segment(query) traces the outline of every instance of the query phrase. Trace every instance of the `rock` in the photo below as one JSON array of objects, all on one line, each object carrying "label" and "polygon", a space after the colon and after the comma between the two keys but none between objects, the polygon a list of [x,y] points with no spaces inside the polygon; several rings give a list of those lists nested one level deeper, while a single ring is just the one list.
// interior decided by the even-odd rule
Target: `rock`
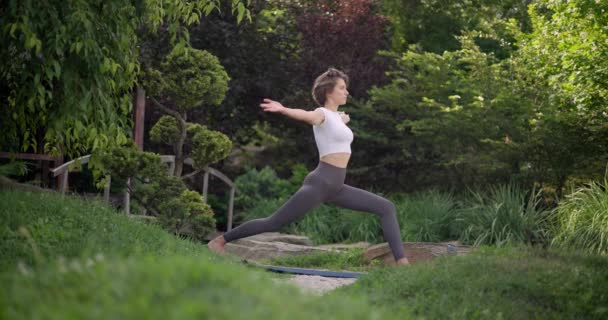
[{"label": "rock", "polygon": [[371,244],[367,242],[356,242],[358,243],[346,244],[330,244],[320,245],[317,247],[328,249],[343,250],[347,250],[353,248],[368,248]]},{"label": "rock", "polygon": [[295,235],[278,233],[279,232],[267,232],[248,237],[246,239],[267,242],[280,242],[299,245],[310,246],[314,245],[312,241],[308,237],[304,236]]},{"label": "rock", "polygon": [[224,249],[227,252],[246,259],[257,260],[268,259],[287,256],[291,256],[305,254],[317,251],[324,252],[329,252],[336,251],[333,249],[323,248],[310,245],[303,245],[284,242],[278,240],[306,243],[311,240],[306,237],[276,234],[259,234],[254,236],[240,239],[227,243]]},{"label": "rock", "polygon": [[[436,243],[424,242],[403,242],[406,257],[410,263],[414,263],[429,260],[438,256],[449,254],[458,255],[463,255],[468,253],[473,248],[458,243],[458,242],[453,241],[451,242]],[[363,254],[364,261],[368,262],[368,263],[375,259],[379,259],[388,264],[395,264],[395,260],[393,256],[392,252],[388,243],[383,243],[370,246]]]}]

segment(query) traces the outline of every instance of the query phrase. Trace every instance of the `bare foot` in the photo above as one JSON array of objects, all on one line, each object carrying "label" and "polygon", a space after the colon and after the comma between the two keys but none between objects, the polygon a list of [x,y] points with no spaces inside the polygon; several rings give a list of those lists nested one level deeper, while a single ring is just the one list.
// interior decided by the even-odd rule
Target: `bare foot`
[{"label": "bare foot", "polygon": [[409,260],[405,257],[402,258],[396,261],[397,265],[408,265],[410,264]]},{"label": "bare foot", "polygon": [[212,240],[207,244],[208,248],[212,251],[219,254],[223,254],[224,252],[224,247],[226,243],[225,238],[224,240],[223,236],[218,236]]}]

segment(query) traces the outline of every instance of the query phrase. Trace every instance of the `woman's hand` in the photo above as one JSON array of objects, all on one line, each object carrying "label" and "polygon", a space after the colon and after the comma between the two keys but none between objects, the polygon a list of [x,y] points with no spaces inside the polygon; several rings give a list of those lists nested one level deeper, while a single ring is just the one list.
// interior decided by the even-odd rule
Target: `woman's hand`
[{"label": "woman's hand", "polygon": [[268,112],[280,112],[284,110],[285,108],[282,104],[276,101],[274,101],[270,99],[264,99],[264,103],[259,104],[261,105],[259,106],[263,108],[263,111]]},{"label": "woman's hand", "polygon": [[341,112],[339,113],[341,117],[343,122],[346,124],[350,121],[350,119],[349,115],[343,112]]}]

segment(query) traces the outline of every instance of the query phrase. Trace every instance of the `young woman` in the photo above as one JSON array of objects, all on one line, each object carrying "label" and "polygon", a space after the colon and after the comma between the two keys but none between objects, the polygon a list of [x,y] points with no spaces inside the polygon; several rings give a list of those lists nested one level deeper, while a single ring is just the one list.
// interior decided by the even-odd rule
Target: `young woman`
[{"label": "young woman", "polygon": [[300,189],[269,217],[251,220],[217,237],[208,243],[208,248],[217,253],[223,253],[225,243],[241,238],[265,232],[277,231],[282,227],[303,217],[307,212],[323,203],[329,203],[346,208],[375,214],[380,217],[384,238],[388,241],[397,264],[409,264],[404,252],[394,204],[381,196],[344,184],[347,166],[351,153],[350,145],[353,139],[353,133],[346,125],[350,120],[348,115],[337,110],[346,103],[348,95],[348,76],[337,69],[330,68],[315,80],[312,92],[315,102],[320,106],[313,111],[283,107],[281,103],[265,98],[261,106],[265,112],[275,112],[312,125],[320,160],[318,166],[306,176]]}]

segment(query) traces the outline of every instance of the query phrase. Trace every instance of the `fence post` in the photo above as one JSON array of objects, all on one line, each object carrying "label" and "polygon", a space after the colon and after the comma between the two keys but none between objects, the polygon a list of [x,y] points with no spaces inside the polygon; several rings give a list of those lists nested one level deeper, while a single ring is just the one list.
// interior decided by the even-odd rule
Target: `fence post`
[{"label": "fence post", "polygon": [[228,216],[227,231],[230,231],[232,228],[233,212],[233,208],[235,192],[236,188],[234,187],[232,187],[230,193],[229,207],[228,212]]},{"label": "fence post", "polygon": [[203,185],[203,202],[206,203],[207,203],[208,184],[209,176],[209,171],[205,170]]},{"label": "fence post", "polygon": [[110,193],[111,179],[111,175],[108,175],[106,184],[104,188],[104,200],[106,203],[110,203],[109,199]]}]

